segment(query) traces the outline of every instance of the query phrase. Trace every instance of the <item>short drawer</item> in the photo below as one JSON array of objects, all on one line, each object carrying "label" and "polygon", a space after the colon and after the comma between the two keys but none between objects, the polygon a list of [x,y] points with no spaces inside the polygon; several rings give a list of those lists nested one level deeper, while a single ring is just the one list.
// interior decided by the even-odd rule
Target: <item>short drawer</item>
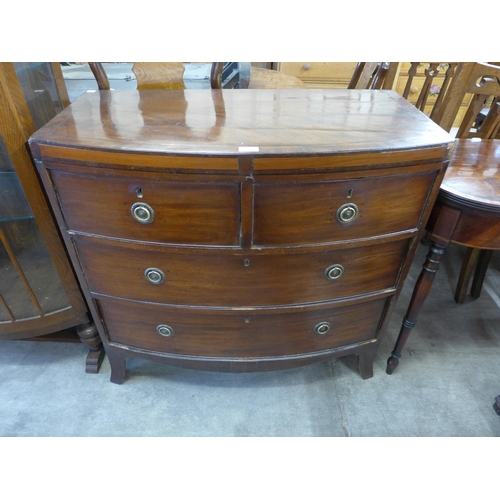
[{"label": "short drawer", "polygon": [[144,180],[133,178],[82,175],[54,170],[52,176],[68,229],[76,231],[126,239],[178,244],[237,246],[239,242],[240,228],[240,187],[238,182],[221,182],[207,183]]},{"label": "short drawer", "polygon": [[89,237],[75,236],[78,255],[91,291],[95,293],[134,300],[168,304],[229,307],[234,306],[268,306],[328,301],[395,287],[401,265],[408,246],[408,239],[345,250],[290,253],[251,251],[182,251],[150,245],[128,244]]},{"label": "short drawer", "polygon": [[344,181],[291,183],[256,183],[254,197],[254,215],[253,244],[260,246],[273,246],[302,245],[358,239],[384,235],[417,228],[427,199],[429,189],[436,176],[434,171],[413,175],[406,175]]},{"label": "short drawer", "polygon": [[317,352],[370,340],[376,338],[380,318],[384,310],[386,299],[377,300],[335,308],[313,308],[235,311],[188,309],[118,301],[98,301],[103,316],[105,325],[111,342],[153,351],[172,354],[214,357],[251,357],[286,356]]},{"label": "short drawer", "polygon": [[347,88],[357,64],[356,62],[278,62],[279,71],[298,77],[309,87],[314,88],[325,88],[334,87],[343,89]]}]

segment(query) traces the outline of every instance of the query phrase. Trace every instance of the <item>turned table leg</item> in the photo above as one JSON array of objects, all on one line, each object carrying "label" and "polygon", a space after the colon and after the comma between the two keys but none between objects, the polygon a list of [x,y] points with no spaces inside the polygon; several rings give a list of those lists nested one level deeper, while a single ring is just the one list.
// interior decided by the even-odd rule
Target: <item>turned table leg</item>
[{"label": "turned table leg", "polygon": [[403,322],[398,338],[393,351],[387,362],[386,374],[392,374],[398,365],[402,350],[412,330],[416,323],[418,314],[430,291],[433,282],[448,245],[459,220],[461,212],[455,209],[436,203],[430,217],[432,221],[429,228],[429,237],[431,245],[422,270],[417,280],[406,315]]},{"label": "turned table leg", "polygon": [[416,323],[418,314],[429,293],[436,274],[445,252],[447,244],[443,246],[433,243],[431,246],[425,262],[414,289],[408,310],[404,319],[395,347],[388,360],[386,374],[392,374],[398,365],[402,350],[412,330]]}]

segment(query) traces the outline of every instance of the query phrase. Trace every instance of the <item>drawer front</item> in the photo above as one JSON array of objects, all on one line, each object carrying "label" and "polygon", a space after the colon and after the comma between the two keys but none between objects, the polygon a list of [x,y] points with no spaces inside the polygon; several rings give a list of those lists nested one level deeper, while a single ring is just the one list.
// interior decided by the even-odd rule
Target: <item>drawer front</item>
[{"label": "drawer front", "polygon": [[96,293],[134,300],[168,304],[230,307],[235,306],[261,306],[293,304],[326,301],[395,287],[400,267],[408,246],[407,240],[345,250],[302,253],[272,254],[263,255],[258,251],[214,253],[198,251],[184,252],[147,245],[118,245],[113,242],[78,235],[75,239],[79,257],[91,291]]},{"label": "drawer front", "polygon": [[279,71],[298,77],[310,88],[347,88],[357,64],[356,62],[278,62]]},{"label": "drawer front", "polygon": [[[118,238],[165,243],[203,245],[222,245],[235,246],[239,244],[240,226],[240,183],[208,183],[157,181],[125,178],[121,177],[89,176],[58,171],[52,171],[52,176],[62,207],[64,216],[69,229],[84,232]],[[153,215],[148,220],[148,212]],[[137,204],[146,204],[146,208]],[[135,220],[133,214],[140,219]]]},{"label": "drawer front", "polygon": [[[318,183],[263,183],[255,185],[253,244],[261,246],[277,246],[322,243],[373,237],[417,228],[426,202],[429,188],[434,180],[436,174],[432,171],[416,175],[384,177],[349,181],[341,181]],[[340,222],[341,213],[345,221]],[[352,221],[348,219],[354,214]]]},{"label": "drawer front", "polygon": [[[379,321],[385,307],[386,299],[378,299],[373,301],[341,307],[292,310],[248,311],[217,311],[177,308],[130,302],[110,301],[98,301],[111,341],[133,347],[172,354],[214,357],[246,357],[285,356],[317,352],[365,341],[376,338]],[[321,333],[316,333],[317,327]],[[328,323],[329,329],[324,325]]]}]

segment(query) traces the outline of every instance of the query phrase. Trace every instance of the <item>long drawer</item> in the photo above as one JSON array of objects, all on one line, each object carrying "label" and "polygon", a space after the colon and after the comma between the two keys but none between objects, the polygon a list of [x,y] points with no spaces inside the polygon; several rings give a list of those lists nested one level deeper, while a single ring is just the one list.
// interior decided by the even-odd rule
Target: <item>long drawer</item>
[{"label": "long drawer", "polygon": [[408,239],[381,244],[341,250],[298,252],[224,251],[181,250],[154,245],[120,243],[116,241],[76,235],[75,240],[78,254],[91,292],[134,300],[158,303],[228,307],[235,306],[258,306],[291,304],[326,301],[374,292],[395,287],[401,264],[408,247]]},{"label": "long drawer", "polygon": [[52,178],[60,201],[67,226],[71,230],[126,239],[177,244],[236,246],[239,244],[240,230],[240,186],[238,182],[208,182],[204,183],[149,180],[123,177],[109,177],[78,174],[52,170]]},{"label": "long drawer", "polygon": [[261,246],[279,246],[309,244],[373,237],[412,229],[418,226],[429,189],[435,177],[435,172],[427,172],[417,175],[402,175],[344,181],[289,183],[256,183],[254,190],[254,213],[253,244]]},{"label": "long drawer", "polygon": [[152,351],[182,355],[217,357],[251,357],[286,356],[317,352],[371,340],[376,338],[380,318],[384,310],[386,299],[380,299],[339,307],[307,307],[295,309],[284,309],[233,311],[177,308],[116,300],[102,300],[98,302],[111,342]]}]

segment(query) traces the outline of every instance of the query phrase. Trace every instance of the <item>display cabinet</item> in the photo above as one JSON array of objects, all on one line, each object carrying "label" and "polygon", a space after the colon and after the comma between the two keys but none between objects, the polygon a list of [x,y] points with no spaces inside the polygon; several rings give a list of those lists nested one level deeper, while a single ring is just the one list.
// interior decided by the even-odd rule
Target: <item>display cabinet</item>
[{"label": "display cabinet", "polygon": [[59,113],[69,103],[59,63],[38,62],[34,63],[0,63],[0,339],[51,339],[80,340],[90,347],[90,352],[86,364],[86,372],[97,372],[103,356],[102,346],[71,266],[27,148],[28,137]]}]

